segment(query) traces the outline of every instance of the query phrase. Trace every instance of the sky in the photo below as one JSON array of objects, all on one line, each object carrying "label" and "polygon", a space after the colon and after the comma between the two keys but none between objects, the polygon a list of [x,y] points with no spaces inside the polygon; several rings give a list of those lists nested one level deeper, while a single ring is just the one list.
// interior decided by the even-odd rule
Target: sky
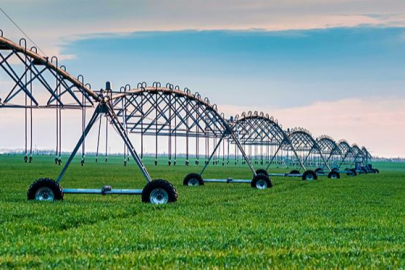
[{"label": "sky", "polygon": [[[405,44],[405,2],[400,0],[374,1],[350,0],[218,1],[173,0],[169,1],[101,1],[1,0],[0,5],[48,56],[57,55],[72,75],[83,74],[95,89],[103,88],[106,81],[111,81],[115,89],[128,83],[134,86],[140,81],[170,83],[184,87],[208,97],[228,117],[247,111],[262,111],[276,117],[284,128],[303,127],[309,130],[315,137],[326,134],[337,140],[344,139],[367,147],[374,156],[405,157],[405,144],[402,140],[405,127],[405,80],[404,76]],[[0,148],[19,148],[23,147],[22,112],[5,110],[0,113]],[[44,129],[54,134],[49,113],[37,112],[35,116],[36,125],[34,137],[37,148],[52,148],[51,140],[43,136]],[[80,115],[67,112],[64,127],[64,150],[70,151],[80,132]],[[5,37],[18,41],[23,35],[0,12],[0,25]],[[0,85],[7,85],[7,77],[0,72]],[[115,140],[110,144],[119,151],[122,147]],[[13,132],[1,132],[6,128]],[[94,141],[94,133],[88,139]]]}]

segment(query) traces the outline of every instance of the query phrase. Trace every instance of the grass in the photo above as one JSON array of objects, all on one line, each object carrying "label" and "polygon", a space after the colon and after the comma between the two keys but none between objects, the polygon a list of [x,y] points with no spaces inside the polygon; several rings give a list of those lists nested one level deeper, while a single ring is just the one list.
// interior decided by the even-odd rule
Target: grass
[{"label": "grass", "polygon": [[[52,164],[52,157],[35,157],[33,164],[23,164],[21,156],[0,156],[0,267],[37,268],[121,268],[212,268],[216,267],[249,268],[279,267],[290,268],[314,267],[318,268],[349,267],[405,268],[405,177],[405,164],[385,163],[375,164],[381,171],[381,175],[363,175],[352,178],[345,176],[338,180],[323,178],[318,181],[307,182],[286,178],[274,178],[275,187],[270,190],[255,190],[244,184],[207,184],[203,187],[192,188],[182,186],[182,180],[187,173],[200,171],[198,167],[172,166],[162,165],[155,167],[150,159],[145,163],[153,178],[164,178],[175,184],[179,194],[179,201],[175,204],[156,206],[140,203],[140,197],[123,196],[66,195],[63,202],[48,203],[28,202],[25,197],[28,186],[36,179],[42,177],[55,178],[62,168]],[[94,158],[89,158],[84,168],[76,160],[61,185],[65,187],[86,187],[97,188],[107,184],[117,188],[142,188],[146,183],[133,163],[123,168],[121,158],[110,158],[108,163],[94,163]],[[252,177],[247,167],[231,166],[210,166],[205,177],[231,177],[245,179]]]}]

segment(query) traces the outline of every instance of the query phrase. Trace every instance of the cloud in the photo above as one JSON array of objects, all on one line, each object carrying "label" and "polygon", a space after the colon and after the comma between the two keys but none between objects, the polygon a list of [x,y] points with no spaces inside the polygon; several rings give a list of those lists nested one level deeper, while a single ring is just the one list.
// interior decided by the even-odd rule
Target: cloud
[{"label": "cloud", "polygon": [[[337,101],[321,102],[316,102],[309,106],[280,109],[273,109],[269,107],[263,107],[262,111],[275,117],[284,129],[298,127],[306,128],[316,137],[323,135],[329,135],[336,140],[347,139],[351,144],[355,143],[361,146],[366,146],[374,156],[405,157],[405,146],[402,142],[405,128],[405,109],[405,99],[346,99]],[[24,121],[24,110],[0,109],[0,126],[2,137],[0,144],[0,148],[10,149],[22,147],[24,139]],[[47,110],[34,110],[34,143],[40,149],[52,149],[54,143],[55,115],[53,109]],[[71,151],[81,131],[81,112],[77,110],[65,110],[63,114],[63,151]],[[218,104],[219,112],[224,112],[227,118],[232,115],[240,114],[244,111],[257,110],[255,106],[244,107],[224,104]],[[122,151],[122,140],[112,131],[109,143],[112,151]],[[88,137],[88,151],[95,151],[97,136],[97,128],[94,127]],[[148,141],[146,151],[154,152],[154,144],[153,137],[144,138]],[[166,140],[162,138],[159,144],[161,151],[166,151]],[[179,142],[179,152],[184,153],[184,142]],[[139,138],[134,137],[134,143],[139,142]],[[86,114],[90,116],[91,110]]]},{"label": "cloud", "polygon": [[[405,145],[400,143],[403,139],[402,131],[405,130],[405,109],[405,99],[343,99],[345,100],[322,102],[316,102],[309,106],[281,109],[263,108],[264,112],[274,116],[282,125],[284,129],[298,127],[303,127],[310,130],[314,136],[328,135],[333,137],[335,140],[346,139],[351,143],[355,143],[369,147],[373,155],[392,157],[405,156]],[[254,106],[250,107],[242,107],[230,105],[218,105],[219,110],[229,116],[232,115],[240,114],[244,111],[253,111],[258,109]]]},{"label": "cloud", "polygon": [[[259,29],[270,31],[313,29],[318,29],[338,27],[352,27],[364,25],[379,26],[405,26],[405,15],[397,12],[405,9],[405,2],[396,0],[378,1],[352,0],[335,0],[323,1],[315,0],[303,1],[299,0],[269,1],[260,0],[248,1],[233,1],[229,0],[219,1],[210,0],[202,1],[175,0],[147,1],[142,0],[134,1],[120,1],[106,0],[95,6],[93,1],[86,1],[80,2],[80,9],[75,1],[25,1],[3,1],[2,7],[36,42],[49,56],[62,54],[64,45],[76,39],[81,39],[94,35],[105,33],[128,33],[142,31],[175,31],[188,29],[201,30],[236,30]],[[17,40],[23,35],[1,14],[0,19],[1,25],[7,37]]]}]

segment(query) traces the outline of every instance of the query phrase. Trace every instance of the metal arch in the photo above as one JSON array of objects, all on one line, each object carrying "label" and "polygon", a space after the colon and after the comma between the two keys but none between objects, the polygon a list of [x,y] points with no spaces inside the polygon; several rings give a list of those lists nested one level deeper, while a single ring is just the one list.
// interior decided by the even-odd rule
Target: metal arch
[{"label": "metal arch", "polygon": [[354,161],[355,163],[358,162],[363,163],[365,158],[365,156],[361,149],[360,148],[357,144],[353,144],[352,147],[352,149],[354,157]]},{"label": "metal arch", "polygon": [[[268,170],[281,149],[287,149],[293,151],[297,159],[299,160],[298,155],[293,146],[288,136],[278,123],[278,121],[263,112],[258,113],[257,111],[252,114],[252,112],[243,112],[240,117],[236,114],[232,127],[233,127],[233,131],[237,136],[243,145],[259,145],[278,146],[274,154],[271,156],[270,161],[265,170]],[[305,169],[304,164],[300,163],[303,168]]]},{"label": "metal arch", "polygon": [[[126,147],[144,176],[149,183],[152,180],[146,168],[139,157],[123,126],[114,111],[111,99],[112,91],[108,82],[105,90],[102,89],[97,93],[91,90],[90,85],[85,83],[82,74],[75,78],[66,72],[66,67],[59,65],[57,57],[48,58],[39,55],[35,46],[28,50],[25,39],[21,39],[18,45],[3,37],[1,31],[0,40],[0,66],[15,83],[14,87],[6,94],[6,98],[0,101],[0,108],[20,108],[29,109],[56,108],[56,110],[65,109],[80,109],[84,111],[87,107],[92,107],[96,104],[94,112],[87,124],[83,126],[83,131],[77,143],[56,180],[59,184],[67,170],[92,127],[97,120],[104,115],[122,138]],[[90,189],[63,189],[63,193],[82,194],[103,194],[103,191]],[[143,190],[111,190],[110,194],[141,194]],[[70,98],[69,104],[62,101],[65,96]],[[21,94],[24,104],[17,104],[18,101]],[[40,85],[40,89],[32,87]],[[49,95],[45,95],[43,89]],[[54,88],[50,85],[55,84]],[[39,102],[40,97],[43,101]]]},{"label": "metal arch", "polygon": [[[46,57],[39,55],[35,47],[28,49],[25,39],[21,39],[19,45],[6,38],[0,36],[0,65],[3,70],[14,82],[14,86],[6,92],[4,97],[0,100],[0,107],[13,108],[50,108],[60,106],[63,108],[82,108],[85,106],[93,106],[95,101],[100,101],[98,95],[83,83],[66,72],[66,69],[58,66],[57,60],[53,64],[55,57],[50,60]],[[18,104],[17,96],[26,95],[32,105],[22,104]],[[61,99],[65,96],[69,96],[74,103],[65,104]],[[90,105],[85,105],[78,96],[78,92],[88,101]],[[46,102],[44,97],[38,97],[45,92],[49,94]],[[43,99],[42,103],[39,98]],[[55,86],[50,85],[55,84]]]},{"label": "metal arch", "polygon": [[364,155],[365,159],[365,161],[366,165],[370,164],[373,158],[371,154],[367,149],[367,148],[363,146],[361,149]]},{"label": "metal arch", "polygon": [[353,150],[349,143],[345,140],[341,140],[338,142],[338,146],[342,154],[342,159],[339,167],[345,164],[350,166],[354,164],[354,161],[350,161],[350,159],[354,159],[354,155]]},{"label": "metal arch", "polygon": [[[198,132],[210,137],[217,137],[226,136],[231,134],[231,128],[229,124],[216,109],[216,104],[212,105],[207,98],[203,100],[198,93],[194,95],[189,92],[157,85],[149,87],[145,85],[138,88],[129,90],[125,92],[113,94],[112,97],[114,108],[118,116],[122,116],[126,113],[125,124],[129,132],[138,134],[167,136],[176,132],[177,136],[195,136]],[[174,123],[175,118],[178,125],[169,130],[168,128],[170,123]],[[159,126],[157,130],[153,127]],[[154,116],[157,112],[157,117]]]},{"label": "metal arch", "polygon": [[304,160],[299,159],[300,163],[304,166],[309,157],[312,153],[316,153],[319,154],[325,166],[330,171],[331,171],[330,167],[325,158],[322,152],[320,147],[317,142],[313,137],[311,133],[307,130],[302,128],[296,128],[291,130],[289,134],[289,138],[295,151],[300,152],[306,152],[308,153],[304,159]]},{"label": "metal arch", "polygon": [[238,136],[239,140],[244,144],[255,145],[279,145],[285,143],[289,141],[287,135],[282,129],[274,120],[263,116],[265,115],[247,115],[244,113],[242,113],[242,117],[236,116],[232,126],[234,131]]},{"label": "metal arch", "polygon": [[170,136],[175,134],[179,137],[219,138],[207,162],[200,173],[202,175],[224,139],[227,138],[236,144],[254,175],[257,175],[239,140],[233,131],[230,122],[224,118],[223,114],[219,114],[216,104],[211,104],[208,98],[202,99],[199,93],[192,94],[188,87],[181,91],[179,86],[174,87],[171,83],[163,87],[156,81],[151,87],[144,83],[137,84],[137,88],[121,92],[113,93],[111,97],[116,114],[122,121],[128,132],[138,134],[154,136]]},{"label": "metal arch", "polygon": [[322,135],[316,139],[321,151],[324,155],[328,155],[326,160],[329,164],[331,158],[334,156],[338,156],[340,160],[341,159],[343,158],[342,153],[338,145],[332,137],[326,135]]},{"label": "metal arch", "polygon": [[352,152],[352,148],[349,143],[345,140],[341,140],[338,142],[338,146],[343,155],[346,155],[351,153]]}]

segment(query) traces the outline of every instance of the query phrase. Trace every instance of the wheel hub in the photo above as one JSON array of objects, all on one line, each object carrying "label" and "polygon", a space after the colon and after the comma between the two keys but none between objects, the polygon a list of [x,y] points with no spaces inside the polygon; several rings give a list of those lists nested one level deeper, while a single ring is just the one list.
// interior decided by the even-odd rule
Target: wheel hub
[{"label": "wheel hub", "polygon": [[54,199],[54,195],[53,191],[49,188],[47,187],[43,187],[39,189],[38,190],[35,195],[36,200],[39,201],[53,201]]},{"label": "wheel hub", "polygon": [[269,186],[267,186],[267,182],[264,180],[258,180],[256,183],[256,188],[259,189],[265,189]]},{"label": "wheel hub", "polygon": [[197,179],[193,178],[189,180],[188,185],[191,186],[198,186],[199,185],[199,181]]},{"label": "wheel hub", "polygon": [[307,175],[306,178],[306,180],[311,181],[314,179],[313,175]]},{"label": "wheel hub", "polygon": [[150,202],[153,204],[164,204],[168,203],[169,199],[169,195],[168,195],[167,191],[161,188],[157,188],[153,190],[150,195]]}]

